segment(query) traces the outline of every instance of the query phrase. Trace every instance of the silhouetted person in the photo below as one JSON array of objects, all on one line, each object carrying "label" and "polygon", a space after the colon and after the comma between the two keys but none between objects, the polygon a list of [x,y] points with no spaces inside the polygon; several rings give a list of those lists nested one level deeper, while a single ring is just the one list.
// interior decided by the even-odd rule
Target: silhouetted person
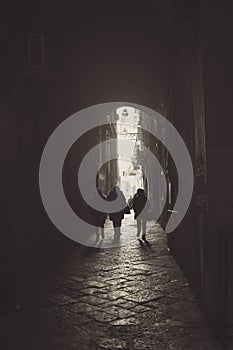
[{"label": "silhouetted person", "polygon": [[107,197],[108,202],[109,201],[114,201],[118,196],[122,204],[121,207],[123,208],[120,211],[112,213],[109,214],[109,218],[112,222],[113,220],[114,234],[114,238],[115,240],[119,240],[120,236],[120,229],[122,220],[124,217],[125,207],[126,209],[127,205],[125,197],[123,193],[119,188],[118,186],[114,186],[112,190],[109,193]]},{"label": "silhouetted person", "polygon": [[148,214],[149,208],[150,210],[150,205],[147,197],[143,189],[139,188],[134,196],[133,200],[133,204],[132,206],[135,214],[134,217],[137,221],[137,237],[141,237],[140,236],[142,230],[142,239],[146,241],[146,225]]},{"label": "silhouetted person", "polygon": [[[96,227],[96,240],[100,239],[99,238],[99,231],[100,229],[101,236],[104,240],[105,236],[104,231],[104,225],[107,217],[107,213],[106,213],[99,211],[95,210],[93,218],[94,218],[94,223]],[[97,191],[102,198],[106,200],[106,196],[103,195],[100,189],[97,189]]]},{"label": "silhouetted person", "polygon": [[128,200],[128,205],[131,210],[133,202],[133,198],[131,195]]}]

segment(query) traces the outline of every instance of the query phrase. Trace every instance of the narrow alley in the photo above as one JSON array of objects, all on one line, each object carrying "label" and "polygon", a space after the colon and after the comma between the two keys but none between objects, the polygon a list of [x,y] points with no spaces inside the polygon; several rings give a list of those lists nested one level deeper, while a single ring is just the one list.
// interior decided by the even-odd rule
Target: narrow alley
[{"label": "narrow alley", "polygon": [[[6,308],[0,319],[0,324],[2,344],[1,349],[8,350],[22,349],[27,350],[113,350],[117,349],[128,350],[155,350],[159,349],[180,350],[205,350],[220,349],[208,339],[207,332],[203,323],[199,309],[187,281],[166,248],[166,236],[158,224],[148,227],[148,243],[136,239],[136,224],[129,215],[123,222],[121,239],[123,243],[121,247],[109,249],[83,247],[74,249],[69,256],[47,274],[46,278],[40,279],[34,285],[23,291],[16,307]],[[129,245],[124,243],[124,236],[128,231],[128,236],[135,236],[135,240]],[[109,222],[105,232],[107,241],[113,238]]]},{"label": "narrow alley", "polygon": [[[5,0],[0,3],[0,192],[0,350],[233,350],[233,120],[232,115],[233,67],[233,38],[232,3],[194,0],[114,1],[61,1]],[[148,241],[138,239],[140,233]]]}]

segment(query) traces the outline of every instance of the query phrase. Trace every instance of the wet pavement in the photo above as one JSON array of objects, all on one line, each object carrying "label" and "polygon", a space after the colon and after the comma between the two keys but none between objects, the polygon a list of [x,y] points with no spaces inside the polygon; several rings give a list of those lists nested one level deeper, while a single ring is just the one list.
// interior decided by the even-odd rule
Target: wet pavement
[{"label": "wet pavement", "polygon": [[[209,340],[199,309],[185,278],[166,248],[166,236],[159,225],[155,225],[151,222],[148,228],[147,243],[136,239],[136,224],[129,215],[122,226],[121,247],[105,249],[101,248],[101,241],[97,244],[98,248],[81,247],[74,250],[73,253],[47,274],[46,278],[40,279],[24,293],[16,307],[6,308],[0,317],[1,350],[113,350],[117,349],[126,350],[154,350],[158,349],[181,350],[210,350],[221,349],[220,345]],[[108,222],[105,241],[112,240],[113,233]],[[127,235],[133,238],[130,242],[124,240]]]}]

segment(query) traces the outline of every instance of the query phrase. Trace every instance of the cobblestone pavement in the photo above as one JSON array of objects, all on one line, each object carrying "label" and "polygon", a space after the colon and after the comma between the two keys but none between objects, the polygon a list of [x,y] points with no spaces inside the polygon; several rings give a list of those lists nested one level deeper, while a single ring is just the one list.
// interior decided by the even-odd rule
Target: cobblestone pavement
[{"label": "cobblestone pavement", "polygon": [[[149,226],[148,231],[148,245],[136,239],[136,223],[129,216],[126,220],[121,239],[124,243],[124,231],[130,231],[135,237],[134,241],[117,248],[108,249],[83,247],[77,249],[42,280],[33,285],[23,296],[19,306],[6,310],[0,318],[1,350],[113,350],[118,349],[127,350],[155,350],[159,349],[180,350],[212,350],[221,348],[209,340],[197,305],[186,280],[166,248],[166,236],[162,231],[159,225]],[[110,229],[106,229],[106,239],[110,239]]]}]

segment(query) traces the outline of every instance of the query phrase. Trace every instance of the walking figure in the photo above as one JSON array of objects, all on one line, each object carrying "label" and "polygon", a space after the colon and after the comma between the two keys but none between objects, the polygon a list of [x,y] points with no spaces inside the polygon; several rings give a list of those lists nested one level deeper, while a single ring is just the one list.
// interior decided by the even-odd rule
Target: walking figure
[{"label": "walking figure", "polygon": [[128,205],[130,209],[132,209],[133,199],[133,198],[131,195],[128,200]]},{"label": "walking figure", "polygon": [[120,190],[118,186],[114,186],[112,190],[109,193],[107,197],[108,202],[109,201],[112,201],[116,199],[118,196],[121,201],[122,205],[121,204],[122,210],[112,213],[109,214],[109,219],[113,222],[114,232],[114,240],[118,240],[120,239],[121,231],[120,233],[121,223],[124,217],[125,209],[127,206],[126,200],[124,195],[122,191]]},{"label": "walking figure", "polygon": [[142,230],[142,238],[145,242],[146,240],[146,227],[148,215],[148,211],[150,210],[150,205],[147,197],[143,189],[139,188],[134,196],[133,201],[133,205],[132,205],[135,215],[134,214],[134,219],[136,219],[137,223],[137,237],[139,238]]},{"label": "walking figure", "polygon": [[[104,225],[107,217],[107,213],[95,210],[94,213],[94,223],[96,227],[96,241],[100,240],[99,239],[99,231],[100,231],[102,239],[106,238],[105,237],[104,230]],[[102,198],[106,200],[106,196],[103,195],[100,189],[97,189],[97,191]]]}]

